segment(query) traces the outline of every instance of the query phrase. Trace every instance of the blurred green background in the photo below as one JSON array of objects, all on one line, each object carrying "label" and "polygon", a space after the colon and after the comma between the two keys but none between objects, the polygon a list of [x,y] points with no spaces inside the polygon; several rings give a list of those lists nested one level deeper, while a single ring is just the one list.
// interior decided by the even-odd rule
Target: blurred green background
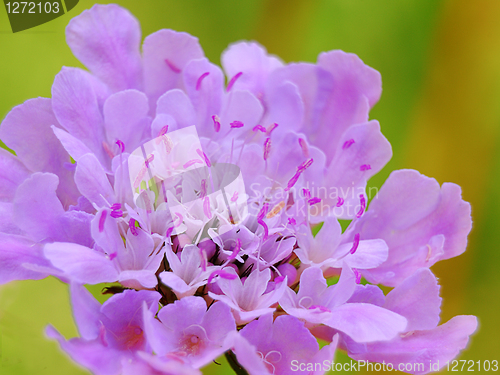
[{"label": "blurred green background", "polygon": [[[319,52],[335,49],[356,53],[368,64],[382,73],[384,91],[381,100],[371,112],[371,117],[380,120],[383,132],[393,146],[394,158],[371,183],[379,187],[391,171],[400,168],[414,168],[442,182],[454,182],[462,186],[464,199],[471,202],[474,222],[467,252],[458,258],[439,263],[432,268],[440,280],[444,300],[441,314],[443,323],[459,313],[479,316],[480,326],[460,359],[500,360],[500,278],[497,273],[500,262],[500,49],[500,1],[496,0],[310,0],[228,0],[224,1],[192,0],[116,1],[131,11],[141,22],[143,37],[161,28],[170,28],[197,36],[210,60],[219,64],[221,53],[228,44],[242,39],[258,41],[285,61],[315,61]],[[66,286],[52,278],[41,281],[19,282],[0,287],[0,375],[21,374],[89,374],[73,364],[59,350],[56,344],[45,340],[43,330],[48,323],[54,324],[66,337],[76,336],[76,330],[72,321]],[[0,10],[0,118],[4,118],[10,109],[30,98],[40,96],[49,97],[53,78],[63,66],[82,66],[72,55],[65,43],[64,29],[69,20],[95,3],[83,0],[69,13],[52,22],[12,35],[5,10]],[[203,372],[214,374],[231,373],[222,359],[222,366],[212,365]]]}]

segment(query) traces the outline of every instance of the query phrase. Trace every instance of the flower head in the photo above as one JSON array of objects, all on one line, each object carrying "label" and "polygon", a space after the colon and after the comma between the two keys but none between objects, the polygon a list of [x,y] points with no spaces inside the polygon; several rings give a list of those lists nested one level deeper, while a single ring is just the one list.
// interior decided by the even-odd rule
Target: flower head
[{"label": "flower head", "polygon": [[[47,331],[74,360],[98,374],[196,374],[200,368],[225,352],[233,365],[252,374],[288,374],[299,361],[314,363],[332,362],[337,344],[354,358],[391,363],[418,362],[424,354],[443,364],[461,351],[476,328],[475,317],[457,317],[437,327],[440,301],[436,280],[429,269],[434,263],[463,253],[470,228],[470,206],[461,199],[459,186],[451,184],[440,185],[415,171],[395,171],[368,208],[367,180],[383,168],[393,153],[376,120],[367,120],[381,93],[381,75],[352,54],[336,50],[320,54],[317,63],[286,64],[256,43],[241,42],[231,45],[222,55],[223,70],[206,59],[196,37],[165,29],[146,37],[140,54],[141,31],[134,17],[118,5],[97,5],[72,20],[67,28],[67,44],[89,71],[64,67],[54,80],[51,99],[32,99],[13,109],[1,124],[0,137],[16,154],[0,151],[1,175],[0,282],[56,276],[71,285],[74,313],[81,337],[66,341],[50,326]],[[121,283],[107,290],[115,295],[101,306],[81,284]],[[395,288],[386,295],[375,285],[360,285],[362,280]],[[315,337],[332,342],[320,351]],[[343,232],[339,219],[351,220]]]}]

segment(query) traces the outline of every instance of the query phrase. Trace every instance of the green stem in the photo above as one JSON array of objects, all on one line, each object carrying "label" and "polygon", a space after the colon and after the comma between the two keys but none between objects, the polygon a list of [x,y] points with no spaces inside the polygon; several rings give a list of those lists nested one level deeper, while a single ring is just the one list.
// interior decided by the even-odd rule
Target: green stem
[{"label": "green stem", "polygon": [[238,375],[249,375],[247,371],[239,364],[234,353],[230,350],[224,353],[227,360],[234,372]]}]

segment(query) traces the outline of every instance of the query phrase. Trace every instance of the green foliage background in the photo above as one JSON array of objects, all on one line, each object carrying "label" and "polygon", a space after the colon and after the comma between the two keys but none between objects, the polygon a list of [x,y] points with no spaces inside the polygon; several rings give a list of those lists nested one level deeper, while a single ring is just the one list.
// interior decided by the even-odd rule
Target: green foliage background
[{"label": "green foliage background", "polygon": [[[471,314],[479,316],[480,326],[461,359],[484,360],[500,360],[500,333],[498,315],[500,308],[500,280],[497,273],[500,262],[499,198],[500,169],[500,6],[498,0],[307,0],[130,0],[117,2],[131,11],[140,21],[144,36],[162,28],[170,28],[197,36],[210,60],[219,64],[220,54],[228,44],[244,39],[258,41],[286,61],[315,61],[319,52],[335,49],[356,53],[368,64],[382,73],[384,90],[381,100],[370,114],[380,121],[383,132],[393,146],[394,158],[371,183],[379,187],[391,171],[400,168],[414,168],[442,183],[449,181],[462,185],[464,199],[472,203],[474,225],[467,252],[460,257],[437,264],[433,269],[440,279],[444,301],[442,308],[442,322],[457,314]],[[19,282],[0,287],[0,375],[89,374],[76,366],[60,352],[56,344],[45,340],[42,329],[51,322],[68,338],[77,335],[72,321],[66,286],[53,278],[44,280]],[[0,10],[0,118],[4,118],[11,108],[30,98],[40,96],[49,97],[53,78],[63,66],[82,66],[72,55],[65,42],[64,29],[70,19],[93,5],[93,1],[82,0],[70,13],[36,28],[12,34],[5,11]],[[220,374],[230,373],[222,359],[222,367],[213,364],[203,373]]]}]

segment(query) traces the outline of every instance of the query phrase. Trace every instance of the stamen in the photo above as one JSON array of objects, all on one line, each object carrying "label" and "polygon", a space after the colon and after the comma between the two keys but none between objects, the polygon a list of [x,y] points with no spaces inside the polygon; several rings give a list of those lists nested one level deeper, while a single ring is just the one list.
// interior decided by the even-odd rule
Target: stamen
[{"label": "stamen", "polygon": [[236,275],[221,271],[219,275],[219,277],[220,277],[227,280],[233,280],[237,278],[238,276]]},{"label": "stamen", "polygon": [[168,132],[168,125],[165,125],[165,126],[161,128],[159,132],[157,137],[160,137],[164,135]]},{"label": "stamen", "polygon": [[175,222],[174,225],[175,227],[179,227],[183,222],[183,218],[182,214],[181,214],[178,212],[175,213],[176,216],[179,220],[180,221],[176,224]]},{"label": "stamen", "polygon": [[244,123],[240,121],[236,120],[231,123],[230,122],[230,127],[233,128],[240,128],[244,126]]},{"label": "stamen", "polygon": [[358,233],[356,233],[354,237],[353,245],[350,251],[350,254],[354,254],[356,251],[359,245],[360,238],[360,234]]},{"label": "stamen", "polygon": [[111,207],[111,209],[117,211],[115,210],[120,210],[122,207],[121,203],[114,203]]},{"label": "stamen", "polygon": [[290,190],[295,184],[298,180],[300,176],[301,172],[299,171],[297,171],[292,178],[288,181],[287,186],[285,189],[285,192]]},{"label": "stamen", "polygon": [[174,229],[174,227],[169,227],[166,232],[166,236],[168,239],[171,235]]},{"label": "stamen", "polygon": [[213,115],[212,117],[214,124],[214,128],[215,132],[219,132],[221,127],[220,120],[220,119],[217,115]]},{"label": "stamen", "polygon": [[268,237],[269,233],[268,227],[266,223],[261,219],[260,220],[259,218],[258,223],[263,226],[264,230],[263,242],[264,241],[266,241]]},{"label": "stamen", "polygon": [[232,253],[228,258],[227,260],[230,261],[234,260],[238,255],[241,249],[241,240],[238,238],[236,242],[236,244],[235,248]]},{"label": "stamen", "polygon": [[205,160],[205,164],[206,163],[208,167],[211,167],[211,163],[208,157],[207,156],[202,150],[198,149],[196,151],[200,156],[201,157]]},{"label": "stamen", "polygon": [[351,145],[355,143],[354,139],[350,139],[348,140],[344,143],[342,148],[345,149],[349,148]]},{"label": "stamen", "polygon": [[107,154],[111,159],[114,158],[115,154],[113,152],[110,148],[108,144],[104,141],[103,140],[102,145],[104,149]]},{"label": "stamen", "polygon": [[360,194],[362,195],[359,195],[360,201],[360,205],[361,205],[360,209],[356,215],[357,219],[358,218],[362,216],[366,208],[366,201],[364,195]]},{"label": "stamen", "polygon": [[131,232],[134,236],[138,236],[138,234],[137,230],[136,225],[135,226],[136,220],[132,218],[129,221],[129,228]]},{"label": "stamen", "polygon": [[204,78],[210,74],[209,72],[206,72],[204,73],[198,78],[196,86],[196,90],[199,91],[201,87],[201,84]]},{"label": "stamen", "polygon": [[310,206],[314,206],[313,205],[318,203],[321,202],[321,199],[317,197],[316,197],[309,199],[308,202]]},{"label": "stamen", "polygon": [[115,210],[111,212],[110,216],[114,218],[118,218],[123,216],[123,211],[121,210]]},{"label": "stamen", "polygon": [[165,134],[162,134],[165,128],[165,133],[168,129],[168,125],[160,129],[160,133],[156,139],[155,138],[155,142],[157,145],[161,143],[163,144],[165,151],[167,155],[172,151],[173,147],[173,142],[170,137]]},{"label": "stamen", "polygon": [[167,59],[164,60],[168,67],[175,73],[180,73],[181,71],[181,69],[180,69],[169,60]]},{"label": "stamen", "polygon": [[190,160],[183,165],[183,168],[187,168],[197,163],[199,163],[203,164],[203,161],[202,161],[198,159],[193,159],[191,160]]},{"label": "stamen", "polygon": [[257,125],[252,129],[255,133],[256,131],[260,131],[264,133],[268,132],[267,131],[266,128],[261,125]]},{"label": "stamen", "polygon": [[207,285],[211,283],[211,282],[215,277],[220,275],[221,271],[219,270],[215,271],[213,271],[209,276],[207,281]]},{"label": "stamen", "polygon": [[99,220],[99,223],[98,228],[99,232],[103,232],[104,228],[104,224],[106,219],[107,213],[107,211],[105,210],[103,210],[101,216]]},{"label": "stamen", "polygon": [[344,199],[340,197],[338,197],[336,205],[336,207],[341,207],[344,203]]},{"label": "stamen", "polygon": [[371,169],[371,166],[369,164],[365,164],[360,166],[360,171],[366,171]]},{"label": "stamen", "polygon": [[231,201],[234,202],[236,202],[238,198],[238,191],[235,191],[232,197],[231,196]]},{"label": "stamen", "polygon": [[203,207],[204,213],[207,218],[210,219],[212,218],[212,214],[210,210],[210,202],[208,197],[206,197],[204,198]]},{"label": "stamen", "polygon": [[269,156],[271,145],[271,139],[269,138],[267,138],[264,143],[264,147],[263,156],[264,160],[267,160]]},{"label": "stamen", "polygon": [[207,284],[210,284],[213,279],[217,276],[227,280],[233,280],[237,278],[238,278],[238,276],[234,274],[225,272],[224,270],[216,270],[210,274],[208,280],[207,279]]},{"label": "stamen", "polygon": [[432,249],[430,245],[428,243],[427,245],[428,251],[425,261],[428,262],[431,257],[432,253]]},{"label": "stamen", "polygon": [[154,155],[152,154],[145,160],[145,164],[146,168],[149,168],[149,164],[154,160]]},{"label": "stamen", "polygon": [[356,268],[352,268],[353,271],[355,275],[356,279],[356,284],[360,284],[361,279],[362,275],[361,272],[359,272]]},{"label": "stamen", "polygon": [[304,157],[309,158],[309,149],[305,140],[301,138],[300,137],[298,141],[303,153]]},{"label": "stamen", "polygon": [[302,190],[304,197],[304,198],[309,199],[311,198],[311,194],[309,190],[310,189],[303,188]]},{"label": "stamen", "polygon": [[277,215],[285,206],[285,202],[283,201],[281,201],[272,208],[270,212],[265,217],[269,219]]},{"label": "stamen", "polygon": [[137,189],[140,185],[140,184],[146,173],[147,169],[148,168],[144,166],[143,165],[139,171],[139,172],[134,181],[134,185],[133,183],[134,189]]},{"label": "stamen", "polygon": [[314,160],[311,158],[304,162],[298,167],[298,171],[302,172],[304,171],[311,166]]},{"label": "stamen", "polygon": [[413,335],[415,331],[408,331],[410,332],[401,333],[400,336],[402,338],[403,338]]},{"label": "stamen", "polygon": [[119,148],[121,153],[123,153],[125,151],[125,147],[124,143],[120,140],[117,140],[116,142],[116,146],[117,144]]},{"label": "stamen", "polygon": [[202,179],[201,184],[200,194],[200,198],[204,198],[207,194],[207,183],[205,179]]},{"label": "stamen", "polygon": [[229,92],[238,78],[243,74],[243,72],[239,72],[234,76],[232,77],[227,86],[226,92]]},{"label": "stamen", "polygon": [[321,312],[331,312],[331,310],[324,306],[320,305],[313,305],[308,308],[312,310],[314,309],[318,309],[320,313]]},{"label": "stamen", "polygon": [[263,207],[262,207],[257,216],[258,221],[259,220],[262,220],[266,215],[268,211],[268,207],[269,205],[268,203],[264,203]]},{"label": "stamen", "polygon": [[272,123],[274,124],[269,125],[266,131],[266,134],[270,136],[273,131],[278,127],[278,124],[276,123]]}]

